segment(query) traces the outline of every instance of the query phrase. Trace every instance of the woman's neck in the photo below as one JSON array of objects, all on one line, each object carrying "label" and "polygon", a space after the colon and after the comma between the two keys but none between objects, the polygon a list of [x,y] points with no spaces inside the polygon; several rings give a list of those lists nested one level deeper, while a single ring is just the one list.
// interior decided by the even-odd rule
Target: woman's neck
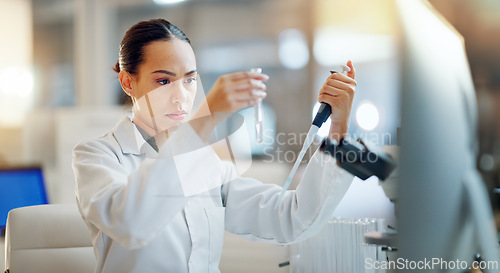
[{"label": "woman's neck", "polygon": [[150,136],[154,137],[155,136],[156,136],[158,132],[157,131],[155,128],[143,120],[137,115],[135,115],[132,121],[134,124],[138,126]]},{"label": "woman's neck", "polygon": [[168,137],[168,132],[167,130],[163,131],[159,131],[155,128],[137,116],[134,116],[132,122],[142,129],[145,132],[150,136],[155,138],[156,146],[161,147]]}]

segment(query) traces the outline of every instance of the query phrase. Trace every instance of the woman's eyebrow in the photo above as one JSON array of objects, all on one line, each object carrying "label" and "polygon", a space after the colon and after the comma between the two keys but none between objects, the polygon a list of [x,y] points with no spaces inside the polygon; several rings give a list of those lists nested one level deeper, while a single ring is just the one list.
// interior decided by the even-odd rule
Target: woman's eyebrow
[{"label": "woman's eyebrow", "polygon": [[190,71],[186,73],[185,72],[185,76],[187,76],[195,73],[198,71],[195,69]]},{"label": "woman's eyebrow", "polygon": [[153,71],[152,74],[156,73],[160,73],[167,74],[172,76],[176,76],[176,73],[170,71],[164,70],[155,70],[157,71]]},{"label": "woman's eyebrow", "polygon": [[[173,72],[165,70],[155,70],[157,71],[153,71],[152,74],[157,73],[161,73],[170,75],[175,77],[177,74]],[[197,72],[196,68],[195,70],[192,70],[184,74],[186,76],[193,74]]]}]

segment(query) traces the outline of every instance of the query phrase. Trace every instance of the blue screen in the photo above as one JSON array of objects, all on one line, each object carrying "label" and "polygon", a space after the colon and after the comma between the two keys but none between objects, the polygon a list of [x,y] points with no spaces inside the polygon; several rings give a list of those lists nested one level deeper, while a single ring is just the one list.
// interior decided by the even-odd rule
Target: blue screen
[{"label": "blue screen", "polygon": [[8,213],[12,209],[20,207],[36,205],[48,203],[43,177],[42,170],[39,168],[32,168],[28,169],[0,169],[0,227],[5,229]]}]

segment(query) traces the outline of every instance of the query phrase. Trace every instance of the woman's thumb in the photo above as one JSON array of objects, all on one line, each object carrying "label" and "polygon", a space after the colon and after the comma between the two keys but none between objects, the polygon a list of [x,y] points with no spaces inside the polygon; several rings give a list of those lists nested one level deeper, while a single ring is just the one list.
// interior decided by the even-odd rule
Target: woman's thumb
[{"label": "woman's thumb", "polygon": [[356,73],[351,60],[350,59],[347,63],[347,66],[351,69],[348,73],[347,71],[347,76],[348,76],[353,79],[355,78],[355,75]]}]

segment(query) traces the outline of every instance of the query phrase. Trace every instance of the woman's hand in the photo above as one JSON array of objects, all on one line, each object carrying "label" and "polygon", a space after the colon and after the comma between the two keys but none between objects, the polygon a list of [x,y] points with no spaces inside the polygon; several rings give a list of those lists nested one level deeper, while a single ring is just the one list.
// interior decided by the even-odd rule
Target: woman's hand
[{"label": "woman's hand", "polygon": [[[261,100],[266,97],[266,87],[263,82],[270,78],[266,74],[249,72],[235,72],[237,73],[226,74],[219,77],[206,97],[206,102],[201,105],[191,119],[190,124],[197,132],[202,139],[207,140],[213,131],[216,125],[233,113],[241,109],[254,105]],[[212,115],[211,122],[206,122],[206,117]]]},{"label": "woman's hand", "polygon": [[348,127],[351,109],[357,83],[354,79],[355,77],[355,71],[351,61],[347,61],[347,65],[352,70],[345,75],[341,73],[334,73],[329,76],[323,85],[319,92],[318,101],[320,102],[324,102],[330,105],[332,109],[331,120],[331,124],[329,136],[338,141],[347,134]]},{"label": "woman's hand", "polygon": [[219,77],[206,97],[208,105],[213,116],[216,113],[232,113],[244,108],[254,105],[267,96],[266,92],[266,87],[263,82],[267,81],[269,78],[266,74],[249,72],[235,72],[237,73],[226,74]]}]

